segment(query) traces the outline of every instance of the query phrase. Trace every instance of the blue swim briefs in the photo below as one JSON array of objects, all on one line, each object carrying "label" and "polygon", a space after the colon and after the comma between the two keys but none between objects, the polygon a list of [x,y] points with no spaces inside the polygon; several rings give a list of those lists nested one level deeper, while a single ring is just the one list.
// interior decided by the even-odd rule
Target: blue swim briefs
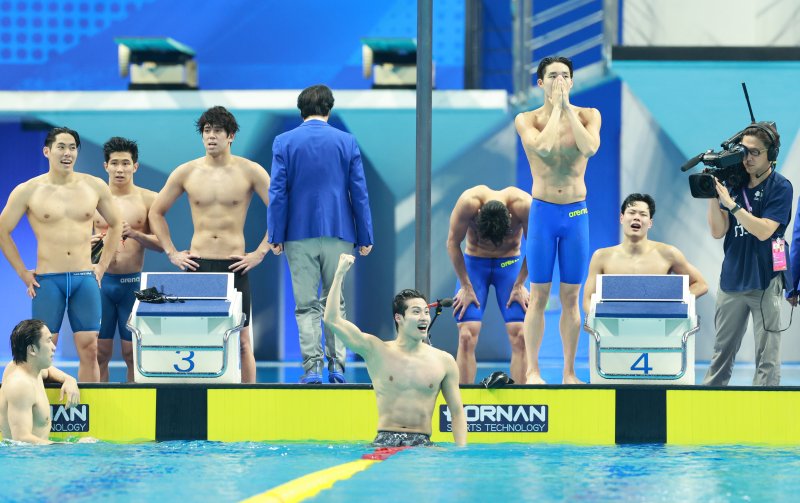
[{"label": "blue swim briefs", "polygon": [[[498,306],[506,323],[517,322],[523,322],[525,315],[523,307],[517,302],[513,303],[510,307],[506,307],[512,288],[521,268],[523,260],[521,256],[501,258],[476,257],[464,254],[464,259],[467,273],[481,307],[470,303],[460,321],[454,311],[456,322],[481,321],[485,310],[489,287],[494,286]],[[456,295],[461,287],[457,280],[456,289]]]},{"label": "blue swim briefs", "polygon": [[51,333],[59,333],[66,308],[72,332],[91,331],[100,331],[101,309],[100,291],[93,271],[74,272],[36,274],[36,280],[41,286],[35,289],[36,295],[32,300],[32,318],[42,320],[47,326]]},{"label": "blue swim briefs", "polygon": [[102,279],[101,297],[102,303],[102,318],[99,339],[113,339],[118,328],[121,340],[130,342],[133,336],[127,326],[127,322],[132,310],[135,299],[134,292],[141,289],[140,281],[141,273],[117,274],[106,273]]},{"label": "blue swim briefs", "polygon": [[528,275],[529,283],[551,283],[556,255],[558,259],[561,283],[574,284],[583,284],[590,257],[589,242],[589,226],[588,211],[585,201],[566,204],[557,204],[533,199],[530,207],[526,248]]}]

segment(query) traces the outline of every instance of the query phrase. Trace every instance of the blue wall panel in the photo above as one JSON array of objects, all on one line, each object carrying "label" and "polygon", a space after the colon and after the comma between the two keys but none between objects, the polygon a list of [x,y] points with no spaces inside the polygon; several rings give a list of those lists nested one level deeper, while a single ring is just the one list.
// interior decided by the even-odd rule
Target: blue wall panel
[{"label": "blue wall panel", "polygon": [[[101,90],[126,89],[127,81],[118,75],[117,48],[113,37],[172,37],[197,51],[200,88],[205,89],[276,89],[301,88],[323,81],[334,88],[369,88],[371,83],[361,76],[361,37],[416,37],[416,2],[412,0],[331,2],[326,0],[265,1],[227,0],[223,3],[188,0],[113,0],[15,1],[5,0],[0,3],[0,89],[49,90]],[[433,46],[437,85],[441,89],[463,88],[464,6],[461,0],[438,0],[434,3]]]},{"label": "blue wall panel", "polygon": [[[30,178],[47,172],[48,166],[47,160],[41,153],[46,133],[36,130],[25,130],[20,122],[0,122],[0,136],[9,140],[7,145],[14,147],[0,149],[0,168],[2,172],[0,179],[0,195],[4,203],[14,187]],[[14,326],[23,318],[29,317],[31,312],[31,303],[25,292],[25,286],[6,259],[0,259],[0,283],[3,287],[2,304],[0,311],[0,362],[4,363],[10,356],[9,336]],[[19,225],[12,234],[21,255],[26,261],[26,267],[31,269],[35,267],[35,261],[30,260],[36,256],[36,243],[27,218],[23,217]]]}]

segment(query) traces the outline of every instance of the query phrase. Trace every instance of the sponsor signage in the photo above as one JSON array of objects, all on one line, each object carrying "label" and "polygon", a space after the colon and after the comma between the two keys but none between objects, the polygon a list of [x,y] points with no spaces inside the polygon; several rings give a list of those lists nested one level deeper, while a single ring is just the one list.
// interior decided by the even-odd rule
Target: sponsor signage
[{"label": "sponsor signage", "polygon": [[[483,432],[512,433],[525,432],[542,433],[548,431],[548,413],[549,407],[545,405],[532,405],[528,404],[520,405],[477,405],[465,404],[464,408],[467,421],[468,432]],[[439,428],[441,432],[452,432],[450,411],[446,405],[440,405],[439,414]]]},{"label": "sponsor signage", "polygon": [[89,404],[79,404],[72,408],[68,408],[62,404],[51,404],[51,432],[89,432]]}]

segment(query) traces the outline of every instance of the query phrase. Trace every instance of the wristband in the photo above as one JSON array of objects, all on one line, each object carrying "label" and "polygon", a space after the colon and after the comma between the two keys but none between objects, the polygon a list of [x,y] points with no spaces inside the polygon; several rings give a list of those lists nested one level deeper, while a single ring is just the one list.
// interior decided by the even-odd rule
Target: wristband
[{"label": "wristband", "polygon": [[729,211],[731,215],[733,215],[738,211],[742,209],[740,205],[736,203],[735,207],[730,210]]}]

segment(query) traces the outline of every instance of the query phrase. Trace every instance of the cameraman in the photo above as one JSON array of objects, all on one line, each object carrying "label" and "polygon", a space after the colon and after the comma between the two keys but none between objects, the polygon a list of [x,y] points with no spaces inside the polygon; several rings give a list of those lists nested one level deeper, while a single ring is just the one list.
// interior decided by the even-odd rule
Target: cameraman
[{"label": "cameraman", "polygon": [[746,149],[743,165],[747,175],[742,186],[727,187],[715,179],[718,200],[709,199],[708,220],[712,236],[716,239],[724,238],[724,255],[715,312],[716,335],[713,355],[703,385],[727,385],[732,373],[735,356],[746,330],[748,313],[752,316],[755,345],[755,359],[756,369],[752,385],[778,386],[780,382],[780,316],[781,294],[784,287],[783,272],[786,268],[788,249],[783,242],[784,232],[790,221],[793,195],[792,185],[785,177],[774,171],[780,140],[777,130],[772,123],[760,123],[745,128],[740,142]]}]

